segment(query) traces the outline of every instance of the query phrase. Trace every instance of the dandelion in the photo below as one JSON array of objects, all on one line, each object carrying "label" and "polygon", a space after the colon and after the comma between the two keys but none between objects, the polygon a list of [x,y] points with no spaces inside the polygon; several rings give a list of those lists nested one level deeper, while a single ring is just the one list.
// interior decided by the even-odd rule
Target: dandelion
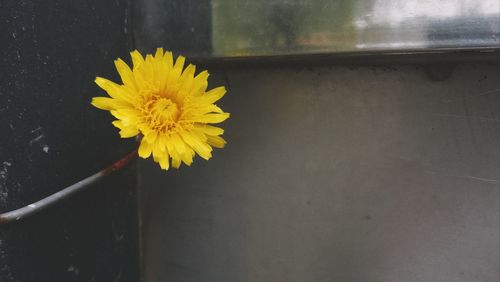
[{"label": "dandelion", "polygon": [[225,130],[210,124],[217,124],[227,119],[230,115],[214,104],[227,93],[224,87],[218,87],[207,91],[209,72],[203,71],[195,76],[195,66],[191,64],[184,68],[185,58],[181,56],[174,60],[171,52],[165,52],[159,47],[154,55],[148,55],[144,58],[138,51],[131,52],[133,68],[132,69],[120,58],[114,62],[123,84],[118,84],[104,78],[97,77],[95,81],[97,85],[107,92],[110,97],[93,97],[91,104],[100,109],[109,111],[117,119],[111,123],[120,130],[119,134],[123,138],[129,138],[142,135],[138,151],[139,157],[146,158],[152,156],[155,162],[159,163],[161,168],[167,170],[170,166],[177,168],[183,163],[190,166],[196,153],[207,161],[212,155],[212,147],[223,148],[226,142],[221,136]]}]

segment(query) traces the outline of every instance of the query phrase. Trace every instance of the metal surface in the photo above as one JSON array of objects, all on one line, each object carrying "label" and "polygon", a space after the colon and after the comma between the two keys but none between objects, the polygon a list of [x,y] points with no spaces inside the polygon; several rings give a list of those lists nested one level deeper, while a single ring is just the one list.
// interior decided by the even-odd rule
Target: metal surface
[{"label": "metal surface", "polygon": [[147,282],[166,281],[271,281],[275,282],[332,281],[366,281],[375,282],[428,281],[487,282],[500,280],[500,168],[500,65],[470,64],[426,66],[387,65],[357,67],[349,66],[294,68],[231,68],[211,75],[210,85],[226,84],[229,93],[220,102],[232,116],[224,125],[228,145],[207,162],[198,159],[191,168],[162,172],[151,162],[141,162],[144,218],[145,277]]},{"label": "metal surface", "polygon": [[[90,106],[91,97],[101,95],[102,91],[93,82],[96,75],[117,78],[112,61],[119,56],[124,57],[131,48],[128,1],[72,1],[58,0],[47,2],[26,0],[22,1],[0,1],[0,91],[0,213],[22,207],[57,192],[63,187],[72,184],[120,158],[135,147],[134,140],[121,140],[111,124],[111,116]],[[23,221],[0,227],[0,282],[83,281],[137,281],[139,276],[138,225],[135,165],[108,177],[80,194]]]},{"label": "metal surface", "polygon": [[500,48],[500,2],[496,0],[443,0],[439,1],[429,0],[342,0],[338,1],[324,0],[309,1],[299,0],[231,0],[187,1],[139,0],[136,16],[136,37],[138,46],[143,49],[154,50],[158,45],[198,59],[234,57],[244,57],[334,53],[343,52],[367,52],[382,51],[413,52],[443,49],[441,48],[463,49]]}]

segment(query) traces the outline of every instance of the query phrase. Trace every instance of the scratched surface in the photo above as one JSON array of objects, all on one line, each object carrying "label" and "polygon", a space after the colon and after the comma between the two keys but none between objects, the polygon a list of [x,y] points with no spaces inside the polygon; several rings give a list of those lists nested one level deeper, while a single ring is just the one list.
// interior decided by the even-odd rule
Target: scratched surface
[{"label": "scratched surface", "polygon": [[[92,82],[97,74],[115,79],[112,63],[117,56],[123,56],[130,48],[130,35],[128,31],[128,1],[53,1],[49,3],[22,0],[0,2],[0,91],[0,213],[23,206],[55,192],[109,165],[131,149],[134,144],[119,139],[106,113],[90,108],[90,97],[103,94]],[[131,168],[124,172],[43,213],[21,223],[0,228],[0,281],[137,281],[138,268],[135,181],[135,169]]]},{"label": "scratched surface", "polygon": [[145,274],[148,281],[287,281],[373,281],[388,282],[413,281],[499,281],[500,217],[500,65],[468,65],[457,65],[450,73],[444,68],[426,69],[420,66],[394,66],[366,67],[227,69],[225,73],[212,74],[210,85],[227,84],[230,93],[222,101],[222,108],[232,114],[225,124],[228,147],[215,152],[212,160],[206,162],[198,158],[192,168],[162,173],[150,162],[142,162],[143,184]]}]

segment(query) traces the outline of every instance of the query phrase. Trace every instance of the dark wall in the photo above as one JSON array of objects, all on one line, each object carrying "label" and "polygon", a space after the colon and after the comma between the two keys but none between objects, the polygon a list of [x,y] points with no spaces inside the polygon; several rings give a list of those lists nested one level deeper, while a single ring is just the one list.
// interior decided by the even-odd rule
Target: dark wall
[{"label": "dark wall", "polygon": [[[20,207],[40,199],[97,171],[116,160],[133,147],[133,141],[120,140],[109,115],[90,106],[91,97],[105,94],[92,82],[97,74],[117,80],[113,66],[113,59],[125,56],[132,47],[129,24],[130,9],[127,1],[29,1],[0,1],[0,10],[0,124],[0,212]],[[0,281],[138,281],[137,211],[136,207],[135,172],[133,166],[71,199],[25,221],[6,226],[0,226]]]}]

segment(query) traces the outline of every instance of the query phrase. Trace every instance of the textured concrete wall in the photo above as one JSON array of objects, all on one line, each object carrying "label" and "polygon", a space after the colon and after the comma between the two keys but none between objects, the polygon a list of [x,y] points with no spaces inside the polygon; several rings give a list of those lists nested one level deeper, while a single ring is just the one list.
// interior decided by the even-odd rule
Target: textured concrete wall
[{"label": "textured concrete wall", "polygon": [[[131,45],[129,0],[82,0],[68,1],[64,0],[44,1],[31,0],[11,1],[0,0],[0,120],[0,213],[23,207],[50,195],[93,174],[119,159],[136,146],[134,140],[120,140],[116,129],[111,124],[111,114],[96,109],[90,105],[91,97],[106,95],[93,81],[97,75],[116,79],[117,75],[113,65],[114,58],[126,56]],[[7,225],[0,224],[0,282],[22,282],[135,281],[139,280],[138,216],[135,167],[132,166],[83,191],[76,196],[62,201],[48,209],[29,218]]]},{"label": "textured concrete wall", "polygon": [[449,76],[429,75],[420,66],[366,67],[342,67],[298,69],[230,69],[212,76],[211,84],[225,83],[230,92],[221,105],[233,115],[224,126],[229,143],[226,149],[217,151],[209,162],[197,159],[194,167],[162,172],[150,161],[142,162],[145,274],[148,281],[385,281],[499,281],[500,119],[500,65],[459,65]]}]

